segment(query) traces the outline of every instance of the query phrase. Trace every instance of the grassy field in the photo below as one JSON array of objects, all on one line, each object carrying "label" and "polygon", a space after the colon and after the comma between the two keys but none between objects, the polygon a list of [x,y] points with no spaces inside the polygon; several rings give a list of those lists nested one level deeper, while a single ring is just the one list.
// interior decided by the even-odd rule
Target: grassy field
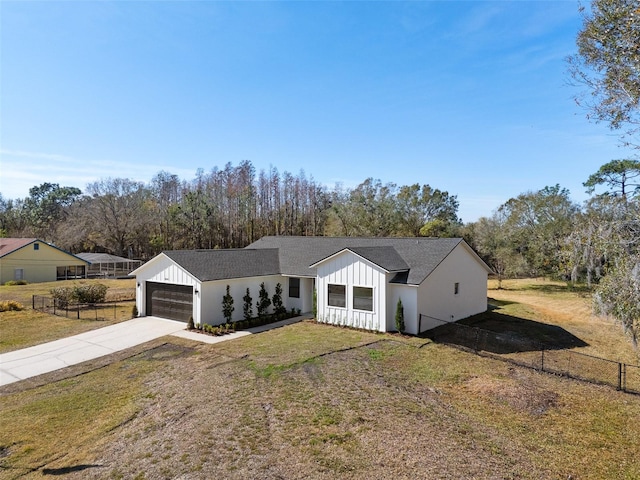
[{"label": "grassy field", "polygon": [[[121,280],[94,280],[62,281],[24,285],[6,286],[0,286],[0,301],[13,300],[20,302],[26,310],[4,312],[0,313],[0,353],[18,349],[95,329],[132,318],[132,309],[135,303],[135,280],[131,279]],[[117,302],[117,307],[110,308],[105,313],[106,320],[98,320],[70,318],[43,313],[32,309],[32,295],[39,295],[48,296],[51,288],[85,283],[102,283],[108,286],[106,301]]]},{"label": "grassy field", "polygon": [[[0,478],[36,478],[64,475],[68,478],[184,479],[231,478],[292,479],[376,478],[499,479],[640,479],[640,398],[610,389],[539,373],[421,339],[356,331],[305,322],[215,345],[203,345],[171,336],[99,365],[78,366],[68,372],[68,378],[52,374],[50,383],[34,388],[14,384],[0,390]],[[620,331],[595,319],[591,330],[579,312],[574,319],[564,302],[587,300],[573,292],[535,287],[545,282],[521,282],[504,291],[489,291],[504,304],[492,312],[522,320],[537,318],[538,309],[576,335],[584,331],[584,346],[609,354],[636,355]],[[608,337],[598,344],[599,330]]]}]

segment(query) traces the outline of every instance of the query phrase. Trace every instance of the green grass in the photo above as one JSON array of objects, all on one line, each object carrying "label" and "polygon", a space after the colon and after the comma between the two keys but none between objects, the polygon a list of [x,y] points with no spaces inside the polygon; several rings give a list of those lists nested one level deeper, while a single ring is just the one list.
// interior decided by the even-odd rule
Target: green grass
[{"label": "green grass", "polygon": [[[0,478],[39,478],[46,474],[68,473],[71,478],[231,478],[393,478],[618,479],[640,479],[640,422],[640,398],[608,388],[539,373],[421,339],[362,332],[305,322],[211,346],[171,337],[162,345],[80,376],[15,393],[0,392]],[[505,291],[501,307],[524,322],[517,309],[529,311],[536,320],[538,309],[564,327],[577,333],[585,320],[568,317],[560,292],[530,289]],[[627,348],[626,339],[620,332],[594,320],[590,342],[601,332],[609,338],[596,346],[603,351],[617,338],[617,349]],[[563,301],[573,302],[573,293]]]}]

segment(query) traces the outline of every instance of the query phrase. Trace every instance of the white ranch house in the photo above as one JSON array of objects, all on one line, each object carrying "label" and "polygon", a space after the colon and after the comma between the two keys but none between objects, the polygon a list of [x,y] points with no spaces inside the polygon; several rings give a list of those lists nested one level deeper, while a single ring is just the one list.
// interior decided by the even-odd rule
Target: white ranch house
[{"label": "white ranch house", "polygon": [[395,331],[395,313],[398,299],[402,300],[407,334],[416,334],[447,322],[456,321],[485,311],[487,307],[487,275],[492,271],[462,239],[409,238],[305,237],[264,237],[243,249],[166,251],[132,272],[137,278],[136,303],[141,316],[151,315],[183,321],[193,317],[195,324],[223,324],[222,301],[228,284],[234,301],[233,321],[243,319],[243,298],[248,287],[253,300],[254,314],[260,284],[264,283],[271,298],[278,283],[282,285],[284,307],[305,312],[312,312],[314,288],[317,293],[317,321],[383,332]]}]

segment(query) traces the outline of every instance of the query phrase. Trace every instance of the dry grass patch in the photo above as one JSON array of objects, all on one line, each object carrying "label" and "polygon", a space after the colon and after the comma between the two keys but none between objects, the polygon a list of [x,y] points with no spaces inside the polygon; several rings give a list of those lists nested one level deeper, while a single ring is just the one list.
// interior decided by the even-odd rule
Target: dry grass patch
[{"label": "dry grass patch", "polygon": [[497,281],[489,280],[489,291],[490,303],[498,308],[494,312],[513,317],[531,320],[561,327],[588,345],[574,348],[579,352],[632,364],[640,364],[640,352],[634,349],[629,339],[625,335],[621,327],[612,321],[592,314],[590,293],[583,288],[575,289],[562,282],[539,279],[503,280],[503,289],[497,290]]}]

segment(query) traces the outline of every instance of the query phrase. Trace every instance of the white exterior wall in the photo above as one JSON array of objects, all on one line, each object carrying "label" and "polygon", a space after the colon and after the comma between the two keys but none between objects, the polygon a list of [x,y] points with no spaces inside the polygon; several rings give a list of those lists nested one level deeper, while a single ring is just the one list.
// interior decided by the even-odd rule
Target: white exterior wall
[{"label": "white exterior wall", "polygon": [[[417,334],[418,326],[418,317],[417,300],[418,290],[417,286],[397,284],[388,284],[387,305],[387,331],[396,331],[395,321],[395,317],[398,299],[402,300],[404,314],[405,328],[405,332],[411,334]],[[392,279],[393,274],[390,274]]]},{"label": "white exterior wall", "polygon": [[[317,265],[317,320],[322,322],[384,332],[388,329],[385,321],[386,311],[386,272],[379,267],[365,260],[349,251],[345,251]],[[353,309],[353,286],[373,288],[373,312],[358,310]],[[328,293],[328,284],[346,285],[346,308],[329,306],[327,297]]]},{"label": "white exterior wall", "polygon": [[295,277],[300,279],[300,298],[292,298],[288,296],[289,292],[289,281],[291,277],[286,277],[282,283],[283,289],[283,300],[288,310],[297,309],[304,313],[311,312],[312,310],[314,279],[313,278]]},{"label": "white exterior wall", "polygon": [[[421,325],[421,332],[440,325],[444,322],[452,322],[486,311],[487,307],[487,271],[466,246],[461,243],[453,250],[420,286],[418,290],[418,314],[423,314]],[[459,283],[459,294],[455,294],[454,289],[455,283]]]},{"label": "white exterior wall", "polygon": [[[260,285],[263,281],[270,300],[274,296],[276,283],[281,283],[283,291],[282,296],[283,304],[289,311],[288,284],[286,277],[280,276],[265,276],[263,277],[251,277],[220,280],[203,283],[201,292],[202,306],[202,323],[213,325],[219,325],[225,322],[222,309],[222,301],[226,291],[226,286],[230,285],[230,293],[234,301],[233,321],[239,321],[244,319],[243,309],[246,290],[248,287],[252,298],[253,316],[257,316],[257,309],[256,304],[259,299]],[[273,312],[273,305],[268,308],[269,313]]]},{"label": "white exterior wall", "polygon": [[[136,304],[140,316],[146,316],[146,281],[168,284],[173,284],[193,286],[194,292],[201,290],[201,285],[198,279],[194,277],[166,256],[164,255],[159,255],[147,263],[136,272]],[[201,293],[194,293],[193,310],[193,318],[195,323],[200,322],[200,305]]]}]

